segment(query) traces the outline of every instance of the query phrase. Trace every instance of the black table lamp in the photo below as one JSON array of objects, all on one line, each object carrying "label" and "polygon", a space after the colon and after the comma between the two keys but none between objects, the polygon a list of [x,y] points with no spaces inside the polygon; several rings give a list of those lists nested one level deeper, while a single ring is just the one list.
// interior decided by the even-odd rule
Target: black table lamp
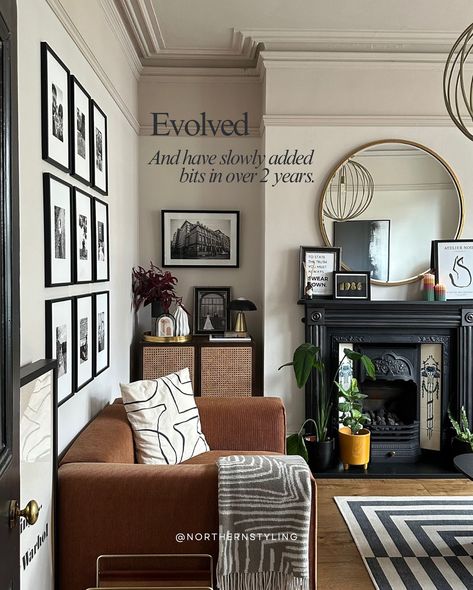
[{"label": "black table lamp", "polygon": [[235,332],[242,336],[247,334],[247,328],[245,316],[244,312],[250,311],[254,311],[257,309],[255,304],[251,301],[242,297],[232,300],[229,305],[229,310],[237,312],[236,315],[234,327]]}]

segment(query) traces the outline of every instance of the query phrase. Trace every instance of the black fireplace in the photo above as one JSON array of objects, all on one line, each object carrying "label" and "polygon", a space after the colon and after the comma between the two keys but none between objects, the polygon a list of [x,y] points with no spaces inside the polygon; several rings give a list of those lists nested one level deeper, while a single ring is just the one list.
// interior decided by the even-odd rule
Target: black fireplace
[{"label": "black fireplace", "polygon": [[[423,302],[302,300],[305,308],[306,341],[319,346],[330,378],[334,376],[345,347],[352,348],[367,355],[373,360],[376,370],[376,378],[373,382],[356,366],[351,369],[360,382],[363,393],[368,396],[364,403],[364,411],[370,416],[371,444],[371,470],[379,475],[396,473],[396,466],[403,466],[411,476],[421,476],[433,466],[451,471],[450,455],[451,435],[447,414],[449,406],[455,414],[463,404],[469,416],[473,407],[473,302]],[[312,417],[319,376],[314,373],[306,388],[306,417]],[[333,430],[338,428],[338,412],[333,413]],[[344,367],[345,379],[350,368]]]}]

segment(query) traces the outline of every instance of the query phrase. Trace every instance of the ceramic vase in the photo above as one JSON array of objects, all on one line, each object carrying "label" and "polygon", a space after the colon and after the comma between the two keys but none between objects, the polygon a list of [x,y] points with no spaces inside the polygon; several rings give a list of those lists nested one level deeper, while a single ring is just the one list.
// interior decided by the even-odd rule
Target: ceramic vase
[{"label": "ceramic vase", "polygon": [[186,336],[190,334],[190,330],[188,318],[188,315],[181,306],[177,306],[177,307],[174,313],[175,321],[175,336]]}]

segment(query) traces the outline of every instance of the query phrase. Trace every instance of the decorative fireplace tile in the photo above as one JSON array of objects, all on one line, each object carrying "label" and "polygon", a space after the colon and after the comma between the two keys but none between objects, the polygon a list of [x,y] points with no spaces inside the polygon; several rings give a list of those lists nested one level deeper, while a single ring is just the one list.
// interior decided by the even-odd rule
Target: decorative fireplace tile
[{"label": "decorative fireplace tile", "polygon": [[439,451],[441,448],[441,411],[442,389],[442,344],[421,344],[420,411],[420,440],[422,449],[426,449]]},{"label": "decorative fireplace tile", "polygon": [[338,380],[340,384],[344,389],[349,389],[353,375],[353,364],[351,360],[347,358],[343,359],[345,355],[343,350],[346,348],[353,350],[353,343],[339,343],[339,362],[343,362],[341,366],[339,371]]}]

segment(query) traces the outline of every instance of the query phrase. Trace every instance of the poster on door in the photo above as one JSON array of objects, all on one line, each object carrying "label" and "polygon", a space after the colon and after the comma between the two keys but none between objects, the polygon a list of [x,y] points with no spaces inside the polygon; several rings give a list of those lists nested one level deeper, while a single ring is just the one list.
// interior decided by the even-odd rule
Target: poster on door
[{"label": "poster on door", "polygon": [[50,368],[38,377],[37,370],[32,381],[22,377],[20,395],[20,505],[23,509],[30,500],[35,500],[39,507],[39,516],[37,522],[33,525],[28,524],[25,518],[20,518],[20,590],[54,590],[53,553],[53,480],[56,454],[54,436],[55,397],[54,392],[54,371]]}]

